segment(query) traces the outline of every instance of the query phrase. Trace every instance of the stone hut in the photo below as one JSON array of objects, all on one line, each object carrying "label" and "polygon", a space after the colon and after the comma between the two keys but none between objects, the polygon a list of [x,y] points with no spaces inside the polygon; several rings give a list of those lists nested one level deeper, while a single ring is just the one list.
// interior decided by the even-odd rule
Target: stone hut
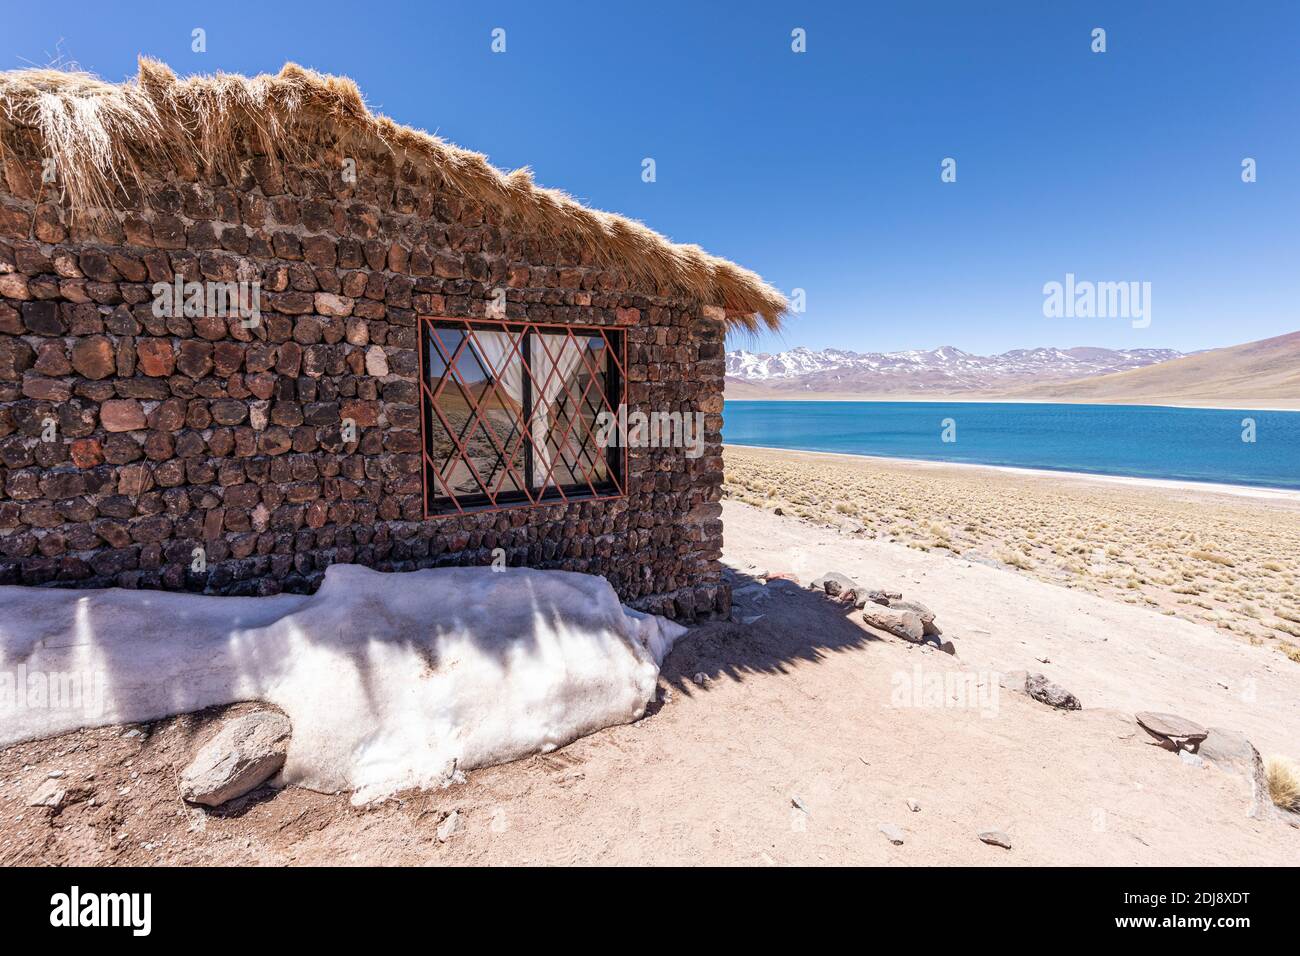
[{"label": "stone hut", "polygon": [[481,156],[371,113],[353,83],[289,65],[276,76],[178,78],[165,65],[142,60],[137,78],[121,85],[58,70],[0,73],[0,584],[171,589],[242,595],[313,591],[332,562],[352,562],[387,571],[494,563],[599,573],[633,606],[687,619],[727,612],[731,597],[720,575],[721,422],[725,332],[777,324],[786,306],[782,296],[746,269],[534,184],[525,169],[503,174]]}]

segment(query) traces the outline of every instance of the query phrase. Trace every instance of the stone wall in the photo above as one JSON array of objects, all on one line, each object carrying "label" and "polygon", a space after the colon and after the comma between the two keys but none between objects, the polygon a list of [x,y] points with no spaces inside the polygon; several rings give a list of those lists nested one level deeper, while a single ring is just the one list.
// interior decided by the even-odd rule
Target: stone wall
[{"label": "stone wall", "polygon": [[[721,410],[724,367],[723,328],[714,309],[648,288],[622,271],[596,267],[584,251],[510,231],[484,206],[441,193],[421,170],[384,152],[351,156],[323,143],[306,163],[281,165],[249,153],[240,183],[196,171],[156,170],[100,222],[72,218],[57,200],[58,183],[41,184],[42,158],[34,141],[28,154],[8,157],[0,184],[0,583],[78,587],[162,588],[238,595],[313,590],[331,562],[353,562],[389,571],[456,564],[488,564],[494,548],[504,548],[509,564],[599,573],[632,605],[686,618],[726,612],[731,598],[720,578]],[[705,454],[692,460],[680,448],[630,449],[627,497],[423,520],[417,316],[480,317],[497,287],[507,287],[507,319],[623,327],[627,336],[629,409],[707,413]],[[155,282],[259,281],[261,322],[247,329],[238,316],[155,317]],[[344,419],[357,423],[355,441],[345,442]],[[193,570],[198,547],[207,566]]]}]

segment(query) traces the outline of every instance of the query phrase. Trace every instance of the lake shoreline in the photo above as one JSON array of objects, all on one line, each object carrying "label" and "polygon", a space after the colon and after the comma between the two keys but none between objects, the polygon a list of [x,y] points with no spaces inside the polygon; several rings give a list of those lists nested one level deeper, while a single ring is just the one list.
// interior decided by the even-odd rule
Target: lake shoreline
[{"label": "lake shoreline", "polygon": [[1029,467],[915,458],[874,454],[865,454],[808,449],[798,449],[724,441],[723,448],[733,447],[785,454],[825,456],[844,459],[943,469],[950,468],[993,471],[998,473],[1059,478],[1153,489],[1158,488],[1300,502],[1300,490],[1272,486],[1203,481],[1188,479],[1171,479]]},{"label": "lake shoreline", "polygon": [[790,393],[726,396],[724,391],[724,399],[728,402],[756,402],[769,403],[790,402],[881,403],[1046,405],[1072,405],[1113,408],[1172,408],[1227,411],[1287,412],[1300,413],[1300,400],[1264,400],[1265,403],[1241,402],[1224,403],[1220,400],[1150,401],[1131,400],[1115,401],[1092,401],[1064,398],[1024,398],[985,396],[863,394],[831,392],[827,393]]}]

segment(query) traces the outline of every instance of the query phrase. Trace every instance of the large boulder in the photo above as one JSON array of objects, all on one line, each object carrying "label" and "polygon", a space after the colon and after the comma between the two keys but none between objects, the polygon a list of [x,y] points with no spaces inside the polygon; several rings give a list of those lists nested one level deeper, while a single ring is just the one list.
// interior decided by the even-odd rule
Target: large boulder
[{"label": "large boulder", "polygon": [[882,606],[869,602],[862,611],[863,620],[870,626],[884,631],[913,643],[922,643],[925,636],[924,626],[920,615],[915,611]]},{"label": "large boulder", "polygon": [[287,717],[274,711],[258,711],[235,718],[228,723],[201,749],[181,774],[181,794],[189,802],[215,807],[248,793],[278,773],[285,763],[292,728]]},{"label": "large boulder", "polygon": [[1256,819],[1273,817],[1276,812],[1270,796],[1264,764],[1259,752],[1243,734],[1234,730],[1211,727],[1197,750],[1198,755],[1219,769],[1244,777],[1251,787],[1251,804],[1248,815]]},{"label": "large boulder", "polygon": [[1075,695],[1059,685],[1049,681],[1043,674],[1028,674],[1025,680],[1024,691],[1032,698],[1051,707],[1066,710],[1081,710],[1081,703]]}]

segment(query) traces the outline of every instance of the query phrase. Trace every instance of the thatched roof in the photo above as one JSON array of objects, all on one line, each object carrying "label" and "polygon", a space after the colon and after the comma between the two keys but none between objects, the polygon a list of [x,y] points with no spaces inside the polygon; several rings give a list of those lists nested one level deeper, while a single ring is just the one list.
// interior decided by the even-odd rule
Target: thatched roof
[{"label": "thatched roof", "polygon": [[423,166],[442,188],[489,205],[517,227],[586,248],[601,265],[616,268],[725,310],[729,324],[754,331],[763,323],[775,329],[787,307],[783,296],[752,272],[691,245],[676,244],[638,222],[584,206],[561,191],[536,186],[527,168],[507,173],[492,166],[485,157],[371,112],[351,79],[325,75],[288,63],[278,74],[247,77],[230,73],[180,79],[162,62],[141,58],[136,79],[113,85],[88,74],[45,69],[0,72],[0,158],[16,146],[15,135],[33,130],[57,164],[65,200],[76,215],[92,216],[118,205],[119,185],[143,182],[142,166],[153,164],[217,169],[233,181],[239,181],[238,145],[247,137],[276,161],[299,158],[324,139],[382,147]]}]

